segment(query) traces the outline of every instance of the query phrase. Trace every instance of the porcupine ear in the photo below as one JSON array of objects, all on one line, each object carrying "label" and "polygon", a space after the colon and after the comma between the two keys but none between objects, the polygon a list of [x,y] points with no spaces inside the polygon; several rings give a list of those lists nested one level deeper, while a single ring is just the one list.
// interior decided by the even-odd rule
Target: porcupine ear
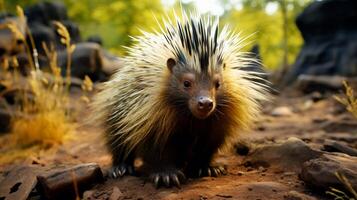
[{"label": "porcupine ear", "polygon": [[176,62],[173,58],[169,58],[167,61],[167,66],[170,71],[171,73],[173,69],[173,68],[176,64]]}]

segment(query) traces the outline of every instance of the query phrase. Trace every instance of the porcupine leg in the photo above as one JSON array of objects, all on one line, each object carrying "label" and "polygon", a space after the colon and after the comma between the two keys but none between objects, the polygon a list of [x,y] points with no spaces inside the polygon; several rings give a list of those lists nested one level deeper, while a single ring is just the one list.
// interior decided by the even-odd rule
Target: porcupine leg
[{"label": "porcupine leg", "polygon": [[113,151],[113,165],[109,173],[112,178],[116,178],[121,177],[127,174],[130,175],[134,175],[135,173],[134,166],[134,162],[135,156],[131,152],[124,160],[123,154],[121,153],[116,152],[115,154]]},{"label": "porcupine leg", "polygon": [[[122,140],[116,136],[117,133],[119,129],[115,127],[116,121],[108,120],[108,125],[106,131],[107,135],[106,140],[107,138],[107,146],[112,156],[112,167],[109,171],[109,177],[114,178],[123,177],[121,176],[128,175],[134,175],[135,171],[134,170],[135,150],[128,153],[126,151],[126,146],[124,145]],[[115,119],[115,117],[109,115],[108,119]]]},{"label": "porcupine leg", "polygon": [[171,187],[172,186],[180,187],[180,184],[185,182],[186,178],[184,174],[181,170],[183,166],[185,155],[180,150],[178,140],[171,140],[171,142],[169,141],[166,146],[163,150],[155,147],[155,151],[152,147],[149,152],[147,150],[144,158],[144,163],[148,164],[149,177],[148,177],[151,182],[153,182],[156,187],[157,188],[161,186]]},{"label": "porcupine leg", "polygon": [[214,152],[207,151],[205,152],[197,152],[191,161],[188,165],[185,171],[186,174],[190,177],[196,178],[201,177],[210,176],[215,177],[226,174],[226,169],[224,166],[218,165],[214,165],[211,163]]},{"label": "porcupine leg", "polygon": [[109,172],[109,176],[113,178],[117,178],[123,176],[127,174],[130,175],[134,175],[135,171],[134,172],[134,167],[135,151],[128,153],[125,152],[125,147],[121,145],[114,140],[113,141],[109,140],[108,143],[109,149],[112,155],[112,161],[113,165]]},{"label": "porcupine leg", "polygon": [[213,166],[212,161],[213,155],[216,153],[223,142],[223,137],[215,137],[209,138],[209,137],[202,141],[198,141],[198,143],[194,146],[196,147],[193,151],[193,155],[188,164],[185,170],[185,173],[190,177],[196,178],[200,177],[209,176],[215,177],[226,174],[226,168],[223,166],[214,164]]}]

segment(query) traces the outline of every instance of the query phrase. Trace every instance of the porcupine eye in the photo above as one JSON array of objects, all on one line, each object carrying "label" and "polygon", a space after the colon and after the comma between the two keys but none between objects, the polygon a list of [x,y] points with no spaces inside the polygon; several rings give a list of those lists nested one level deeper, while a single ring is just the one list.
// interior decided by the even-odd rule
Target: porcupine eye
[{"label": "porcupine eye", "polygon": [[187,81],[183,81],[185,82],[183,83],[185,88],[190,88],[191,86],[191,82],[186,80]]}]

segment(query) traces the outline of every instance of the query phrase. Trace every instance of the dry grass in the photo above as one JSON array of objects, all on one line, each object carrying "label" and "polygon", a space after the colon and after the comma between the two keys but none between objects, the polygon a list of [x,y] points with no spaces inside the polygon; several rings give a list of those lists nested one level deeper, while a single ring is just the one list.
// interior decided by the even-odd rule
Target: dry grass
[{"label": "dry grass", "polygon": [[83,95],[81,96],[81,100],[85,102],[86,103],[90,103],[90,98],[89,100],[88,93],[92,91],[93,91],[93,83],[91,79],[86,75],[84,80],[81,86],[82,92],[83,90]]},{"label": "dry grass", "polygon": [[344,186],[345,188],[353,197],[351,197],[344,192],[335,188],[330,188],[330,191],[328,191],[325,193],[334,197],[334,200],[357,200],[357,193],[353,188],[351,184],[347,178],[343,175],[337,172],[335,174],[336,176],[339,180]]},{"label": "dry grass", "polygon": [[69,117],[68,113],[66,113],[66,106],[68,105],[69,101],[68,97],[64,95],[61,86],[54,83],[50,84],[48,82],[39,71],[38,73],[33,73],[27,80],[30,86],[30,90],[34,95],[33,101],[25,101],[21,110],[22,116],[14,118],[12,131],[14,136],[14,140],[20,145],[45,144],[60,144],[65,138],[67,134],[74,130],[74,126]]},{"label": "dry grass", "polygon": [[73,44],[71,44],[71,40],[70,35],[67,29],[62,23],[58,22],[54,22],[54,23],[57,28],[57,33],[60,35],[61,39],[60,38],[61,43],[65,45],[66,47],[67,57],[66,76],[66,85],[68,91],[71,83],[71,56],[74,51],[76,46]]},{"label": "dry grass", "polygon": [[[12,130],[9,136],[0,138],[0,152],[2,155],[0,158],[0,164],[12,162],[17,159],[22,159],[39,152],[43,150],[61,143],[68,138],[70,138],[76,126],[71,117],[71,113],[69,109],[70,101],[69,93],[70,79],[71,54],[74,50],[75,46],[70,44],[70,37],[66,28],[59,22],[55,22],[56,27],[62,41],[67,48],[67,67],[66,82],[61,75],[61,70],[57,65],[57,53],[53,47],[43,46],[50,64],[50,76],[53,78],[48,79],[49,75],[41,71],[38,65],[38,58],[37,51],[34,45],[31,33],[27,26],[26,31],[30,38],[31,48],[26,41],[25,37],[16,25],[11,24],[7,27],[15,34],[24,41],[28,58],[30,61],[30,68],[31,74],[27,77],[21,77],[17,70],[9,71],[8,66],[11,61],[16,68],[16,58],[5,58],[1,76],[8,75],[0,78],[0,80],[5,83],[7,88],[16,87],[20,87],[24,90],[19,96],[20,100],[16,108],[15,115],[12,120]],[[20,18],[24,20],[22,8],[18,6],[17,13]],[[25,84],[21,84],[17,81],[21,78]]]},{"label": "dry grass", "polygon": [[352,113],[352,114],[356,119],[357,117],[357,100],[355,96],[354,95],[354,91],[352,87],[350,87],[346,81],[343,82],[345,89],[345,93],[343,97],[334,96],[336,97],[334,98],[342,104],[345,105],[347,110]]}]

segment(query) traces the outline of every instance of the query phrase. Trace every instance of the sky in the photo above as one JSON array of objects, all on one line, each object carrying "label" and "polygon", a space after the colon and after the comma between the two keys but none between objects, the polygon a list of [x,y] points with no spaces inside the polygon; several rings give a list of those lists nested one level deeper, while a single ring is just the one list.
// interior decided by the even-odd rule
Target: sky
[{"label": "sky", "polygon": [[[219,0],[180,0],[184,3],[189,3],[193,2],[196,8],[199,13],[205,13],[209,12],[210,14],[217,15],[223,15],[226,8],[221,4]],[[269,2],[266,7],[266,11],[268,14],[272,14],[276,12],[278,8],[278,4],[275,2]],[[242,5],[239,0],[229,0],[232,6],[233,4],[235,8],[236,9],[242,9]],[[169,7],[173,5],[177,0],[162,0],[163,4]]]}]

